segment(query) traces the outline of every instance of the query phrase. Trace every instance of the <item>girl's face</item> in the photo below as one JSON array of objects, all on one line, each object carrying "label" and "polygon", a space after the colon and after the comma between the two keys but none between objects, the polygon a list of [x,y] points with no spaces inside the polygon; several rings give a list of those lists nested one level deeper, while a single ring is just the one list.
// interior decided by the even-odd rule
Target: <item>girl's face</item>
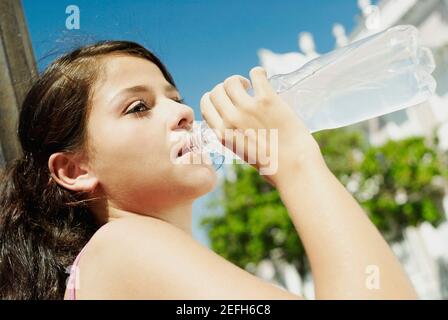
[{"label": "girl's face", "polygon": [[[182,144],[182,140],[173,140],[173,135],[179,138],[178,134],[191,129],[195,114],[191,108],[178,102],[181,98],[179,92],[168,82],[155,64],[142,58],[122,55],[104,57],[104,71],[93,88],[91,110],[88,122],[89,147],[93,150],[89,163],[96,176],[103,191],[109,200],[118,208],[140,213],[150,213],[151,209],[158,210],[187,201],[191,201],[213,189],[216,183],[216,174],[212,166],[203,161],[192,160],[190,154],[178,159],[177,154]],[[198,153],[193,157],[202,157]]]}]

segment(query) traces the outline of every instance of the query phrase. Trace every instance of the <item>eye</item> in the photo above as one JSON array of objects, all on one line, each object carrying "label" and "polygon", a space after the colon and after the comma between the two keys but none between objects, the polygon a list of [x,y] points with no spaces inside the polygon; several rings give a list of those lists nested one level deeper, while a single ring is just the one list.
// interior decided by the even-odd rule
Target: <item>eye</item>
[{"label": "eye", "polygon": [[181,98],[176,98],[178,97],[171,99],[177,102],[177,103],[184,104],[185,102],[185,100]]},{"label": "eye", "polygon": [[136,104],[128,111],[124,114],[139,113],[147,111],[148,111],[152,108],[148,107],[148,104],[143,100],[139,100],[137,104]]}]

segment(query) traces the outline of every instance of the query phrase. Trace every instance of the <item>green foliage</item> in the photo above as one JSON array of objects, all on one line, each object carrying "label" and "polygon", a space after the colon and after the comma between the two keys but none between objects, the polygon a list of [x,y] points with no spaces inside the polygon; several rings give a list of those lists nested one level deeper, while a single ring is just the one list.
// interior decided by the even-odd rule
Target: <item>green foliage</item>
[{"label": "green foliage", "polygon": [[389,240],[399,240],[402,235],[402,230],[407,226],[415,226],[426,221],[436,226],[442,222],[444,217],[442,203],[444,194],[443,183],[447,176],[446,164],[443,156],[438,154],[436,150],[428,145],[422,137],[414,137],[399,141],[390,141],[379,147],[371,147],[366,153],[360,168],[360,188],[355,192],[355,196],[367,211],[374,222]]},{"label": "green foliage", "polygon": [[[347,129],[336,129],[317,133],[315,137],[330,169],[349,190],[361,204],[372,221],[389,240],[399,240],[405,227],[410,225],[415,226],[426,221],[436,226],[444,219],[441,203],[443,195],[443,186],[439,182],[447,177],[446,164],[442,156],[422,138],[411,138],[400,141],[391,141],[380,147],[369,146],[361,132]],[[236,176],[235,181],[225,181],[222,187],[222,197],[214,199],[212,207],[223,211],[205,218],[202,223],[208,228],[213,250],[227,259],[244,268],[250,263],[258,264],[264,258],[281,258],[295,265],[303,276],[308,268],[304,249],[277,191],[270,186],[258,173],[255,169],[247,165],[233,165]]]},{"label": "green foliage", "polygon": [[257,263],[266,258],[270,258],[278,252],[282,253],[284,258],[297,265],[304,256],[304,250],[297,235],[294,231],[294,227],[283,204],[280,199],[278,192],[262,179],[257,171],[248,165],[233,165],[237,178],[235,182],[225,181],[222,187],[224,196],[222,200],[214,203],[215,206],[219,206],[224,209],[224,214],[213,215],[205,218],[202,223],[209,227],[209,234],[213,250],[243,268],[249,263]]}]

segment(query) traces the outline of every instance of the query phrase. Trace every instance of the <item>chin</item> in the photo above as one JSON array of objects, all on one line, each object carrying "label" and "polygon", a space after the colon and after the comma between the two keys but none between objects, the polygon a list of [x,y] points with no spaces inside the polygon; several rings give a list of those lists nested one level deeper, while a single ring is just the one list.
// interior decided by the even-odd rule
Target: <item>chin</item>
[{"label": "chin", "polygon": [[194,166],[189,166],[181,177],[183,182],[180,182],[190,190],[194,192],[194,195],[201,196],[211,191],[213,191],[216,186],[217,182],[217,175],[213,167],[204,165],[192,165]]}]

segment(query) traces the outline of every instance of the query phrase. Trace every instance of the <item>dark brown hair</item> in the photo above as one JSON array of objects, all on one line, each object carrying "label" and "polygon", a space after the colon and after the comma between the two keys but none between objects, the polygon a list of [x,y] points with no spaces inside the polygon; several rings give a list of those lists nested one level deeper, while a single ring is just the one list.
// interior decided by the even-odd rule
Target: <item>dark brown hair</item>
[{"label": "dark brown hair", "polygon": [[173,79],[165,67],[157,57],[141,45],[128,41],[102,41],[94,44],[78,48],[52,62],[39,77],[27,94],[21,107],[18,128],[18,135],[23,151],[23,157],[10,164],[3,173],[0,188],[0,299],[63,299],[69,268],[77,254],[99,227],[89,209],[87,194],[71,191],[60,186],[51,179],[47,161],[53,152],[72,152],[87,149],[87,136],[86,127],[93,85],[98,78],[101,67],[100,58],[112,54],[125,54],[149,60],[158,66],[168,82],[175,86]]}]

